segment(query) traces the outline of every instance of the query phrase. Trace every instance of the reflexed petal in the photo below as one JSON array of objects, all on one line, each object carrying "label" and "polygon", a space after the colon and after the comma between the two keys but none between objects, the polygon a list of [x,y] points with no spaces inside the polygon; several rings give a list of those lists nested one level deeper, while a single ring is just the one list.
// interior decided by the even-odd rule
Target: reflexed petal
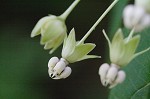
[{"label": "reflexed petal", "polygon": [[61,21],[57,20],[53,20],[51,21],[46,23],[41,29],[42,32],[41,33],[42,38],[41,36],[41,42],[39,43],[44,44],[50,40],[54,39],[55,38],[59,35],[62,34],[62,36],[65,32],[66,34],[66,27],[65,26]]},{"label": "reflexed petal", "polygon": [[65,58],[67,57],[74,51],[76,43],[75,34],[75,33],[74,29],[72,29],[68,37],[68,38],[65,39],[62,51],[62,57]]},{"label": "reflexed petal", "polygon": [[140,35],[136,35],[138,36],[134,36],[129,42],[125,44],[125,53],[123,58],[121,59],[122,61],[121,65],[126,65],[131,61],[132,57],[134,54],[136,50],[140,40]]},{"label": "reflexed petal", "polygon": [[76,46],[74,51],[70,56],[66,57],[66,60],[70,62],[71,63],[75,62],[79,59],[80,59],[86,55],[95,48],[96,45],[91,43],[85,43],[87,44],[83,44]]},{"label": "reflexed petal", "polygon": [[120,61],[121,56],[122,58],[125,52],[124,49],[125,45],[124,44],[123,34],[121,29],[119,29],[116,33],[114,37],[113,38],[110,50],[110,59],[112,63],[117,63],[118,61],[119,59]]},{"label": "reflexed petal", "polygon": [[49,20],[52,20],[50,19],[55,17],[54,16],[50,17],[51,16],[48,16],[41,18],[37,23],[31,33],[31,37],[33,37],[39,35],[41,32],[41,28],[45,23],[46,22]]},{"label": "reflexed petal", "polygon": [[86,55],[81,58],[76,61],[81,61],[86,59],[95,58],[101,58],[101,56],[93,55]]}]

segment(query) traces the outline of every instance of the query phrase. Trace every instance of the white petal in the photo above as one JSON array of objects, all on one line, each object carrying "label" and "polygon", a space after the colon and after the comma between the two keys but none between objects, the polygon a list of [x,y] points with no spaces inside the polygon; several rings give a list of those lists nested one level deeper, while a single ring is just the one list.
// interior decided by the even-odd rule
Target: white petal
[{"label": "white petal", "polygon": [[149,27],[150,25],[150,15],[146,14],[145,15],[140,22],[140,23],[136,25],[135,31],[138,32],[142,31],[143,29]]},{"label": "white petal", "polygon": [[142,24],[145,28],[146,27],[150,26],[150,15],[149,14],[145,14],[145,15],[142,20]]},{"label": "white petal", "polygon": [[125,72],[121,70],[118,72],[118,74],[116,80],[117,83],[121,83],[125,80],[126,76]]},{"label": "white petal", "polygon": [[133,19],[131,21],[133,26],[137,25],[135,24],[139,24],[139,23],[142,19],[145,14],[145,10],[141,7],[137,6],[135,6],[134,11],[135,12],[131,14],[134,14]]},{"label": "white petal", "polygon": [[105,86],[107,85],[105,85],[106,79],[106,75],[110,67],[109,64],[105,63],[101,65],[99,69],[99,73],[102,85]]},{"label": "white petal", "polygon": [[53,69],[55,71],[59,74],[65,69],[66,65],[64,61],[59,61]]},{"label": "white petal", "polygon": [[48,63],[48,67],[51,68],[53,68],[59,61],[58,57],[52,57],[49,61]]},{"label": "white petal", "polygon": [[39,35],[41,32],[40,33],[41,28],[45,23],[46,22],[51,18],[48,16],[45,17],[41,18],[37,23],[32,31],[31,36],[32,37]]},{"label": "white petal", "polygon": [[109,88],[113,88],[114,87],[118,84],[123,82],[125,80],[126,76],[125,72],[121,70],[118,72],[118,74],[116,79],[109,87]]},{"label": "white petal", "polygon": [[123,19],[125,27],[130,28],[132,28],[131,20],[133,16],[134,6],[135,5],[129,5],[125,7],[123,11]]},{"label": "white petal", "polygon": [[70,67],[66,67],[64,71],[61,73],[60,78],[66,78],[70,75],[72,71]]},{"label": "white petal", "polygon": [[118,67],[113,64],[113,66],[111,63],[111,67],[110,67],[106,76],[106,84],[112,84],[110,83],[114,82],[115,79],[117,75],[118,71]]}]

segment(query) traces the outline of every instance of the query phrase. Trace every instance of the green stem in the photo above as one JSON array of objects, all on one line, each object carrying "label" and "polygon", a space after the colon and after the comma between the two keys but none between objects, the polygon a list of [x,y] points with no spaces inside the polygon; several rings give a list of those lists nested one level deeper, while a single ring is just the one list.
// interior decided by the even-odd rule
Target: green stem
[{"label": "green stem", "polygon": [[96,27],[106,15],[112,8],[119,0],[115,0],[105,11],[96,22],[90,29],[83,38],[82,38],[78,44],[79,44],[83,43],[86,39]]},{"label": "green stem", "polygon": [[79,2],[81,0],[75,0],[64,13],[60,15],[60,19],[61,17],[63,20],[67,20],[66,19],[70,13],[71,13],[74,8]]}]

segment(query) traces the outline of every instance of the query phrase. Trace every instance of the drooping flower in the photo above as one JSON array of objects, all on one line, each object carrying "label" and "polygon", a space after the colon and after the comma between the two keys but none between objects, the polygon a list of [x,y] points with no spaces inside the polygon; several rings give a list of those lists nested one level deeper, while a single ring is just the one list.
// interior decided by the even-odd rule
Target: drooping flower
[{"label": "drooping flower", "polygon": [[125,66],[130,63],[133,59],[142,54],[150,50],[150,47],[140,52],[136,53],[135,52],[137,48],[140,41],[140,35],[137,35],[133,36],[134,30],[134,29],[132,30],[127,38],[124,38],[123,33],[121,29],[119,29],[115,34],[111,43],[107,35],[103,29],[103,33],[108,42],[109,47],[109,51],[111,64],[110,66],[107,64],[102,64],[99,70],[99,74],[101,77],[101,81],[104,86],[110,85],[110,89],[111,88],[115,86],[119,83],[122,83],[125,79],[126,75],[124,71],[120,70],[121,68],[121,67]]},{"label": "drooping flower", "polygon": [[90,58],[97,58],[100,56],[92,55],[87,55],[88,53],[92,51],[95,47],[96,45],[92,43],[79,43],[79,41],[76,41],[75,37],[75,33],[74,29],[72,29],[69,35],[64,41],[64,43],[62,51],[62,57],[68,61],[69,63],[73,63],[79,61]]},{"label": "drooping flower", "polygon": [[113,88],[114,87],[118,84],[122,83],[125,79],[126,75],[124,71],[122,70],[118,70],[121,68],[115,64],[112,64],[110,65],[106,63],[105,63],[101,65],[99,69],[99,73],[101,81],[103,86],[107,86],[109,84],[110,85],[109,88]]},{"label": "drooping flower", "polygon": [[62,52],[62,57],[59,61],[59,59],[55,57],[55,58],[53,57],[51,58],[48,64],[49,70],[50,71],[48,71],[51,78],[56,79],[63,79],[67,77],[71,74],[71,68],[67,66],[69,63],[73,63],[79,61],[91,58],[100,58],[100,56],[92,55],[86,55],[94,49],[96,45],[92,43],[80,43],[79,45],[79,41],[76,41],[75,36],[75,32],[73,28],[69,34],[69,36],[64,39],[64,42]]},{"label": "drooping flower", "polygon": [[65,59],[61,58],[60,61],[57,57],[53,57],[49,60],[48,65],[48,72],[50,77],[54,79],[64,79],[68,77],[70,75],[72,71],[70,67],[66,66],[68,63]]},{"label": "drooping flower", "polygon": [[50,54],[54,52],[62,43],[67,34],[67,28],[65,22],[66,19],[71,12],[78,3],[81,0],[75,0],[72,4],[63,14],[59,16],[51,15],[41,18],[37,23],[32,31],[31,36],[32,37],[34,37],[40,34],[41,34],[41,39],[40,43],[43,45],[45,45],[44,48],[45,49],[51,49],[50,52]]}]

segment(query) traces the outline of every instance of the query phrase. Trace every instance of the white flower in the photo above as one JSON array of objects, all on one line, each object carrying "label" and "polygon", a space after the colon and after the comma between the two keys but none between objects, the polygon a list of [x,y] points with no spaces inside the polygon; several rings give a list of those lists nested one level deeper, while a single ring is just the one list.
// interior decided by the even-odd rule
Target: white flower
[{"label": "white flower", "polygon": [[114,87],[118,84],[123,82],[125,79],[126,75],[124,71],[120,70],[119,71],[120,67],[114,64],[108,65],[110,64],[105,63],[101,65],[99,69],[99,73],[102,85],[105,86],[109,85],[109,88],[113,88]]},{"label": "white flower", "polygon": [[60,61],[57,57],[53,57],[49,60],[48,65],[48,70],[49,76],[53,79],[63,79],[68,77],[71,73],[71,68],[67,66],[68,63],[65,59],[61,58]]},{"label": "white flower", "polygon": [[113,88],[114,87],[118,84],[123,82],[125,79],[126,75],[124,71],[119,69],[121,69],[121,67],[126,66],[130,62],[136,57],[150,50],[150,47],[140,52],[136,53],[135,52],[138,46],[140,39],[140,35],[137,35],[133,37],[134,29],[132,30],[127,38],[124,38],[123,34],[121,29],[119,29],[115,34],[111,43],[110,41],[104,30],[103,29],[103,33],[108,42],[109,46],[110,53],[110,57],[111,65],[110,65],[106,63],[102,64],[100,68],[99,69],[99,73],[102,85],[105,86],[110,85],[109,88]]},{"label": "white flower", "polygon": [[131,5],[129,5],[125,7],[123,13],[123,21],[126,28],[130,29],[135,28],[136,33],[137,32],[141,31],[145,28],[149,27],[150,25],[150,15],[146,13],[144,8],[139,6]]}]

